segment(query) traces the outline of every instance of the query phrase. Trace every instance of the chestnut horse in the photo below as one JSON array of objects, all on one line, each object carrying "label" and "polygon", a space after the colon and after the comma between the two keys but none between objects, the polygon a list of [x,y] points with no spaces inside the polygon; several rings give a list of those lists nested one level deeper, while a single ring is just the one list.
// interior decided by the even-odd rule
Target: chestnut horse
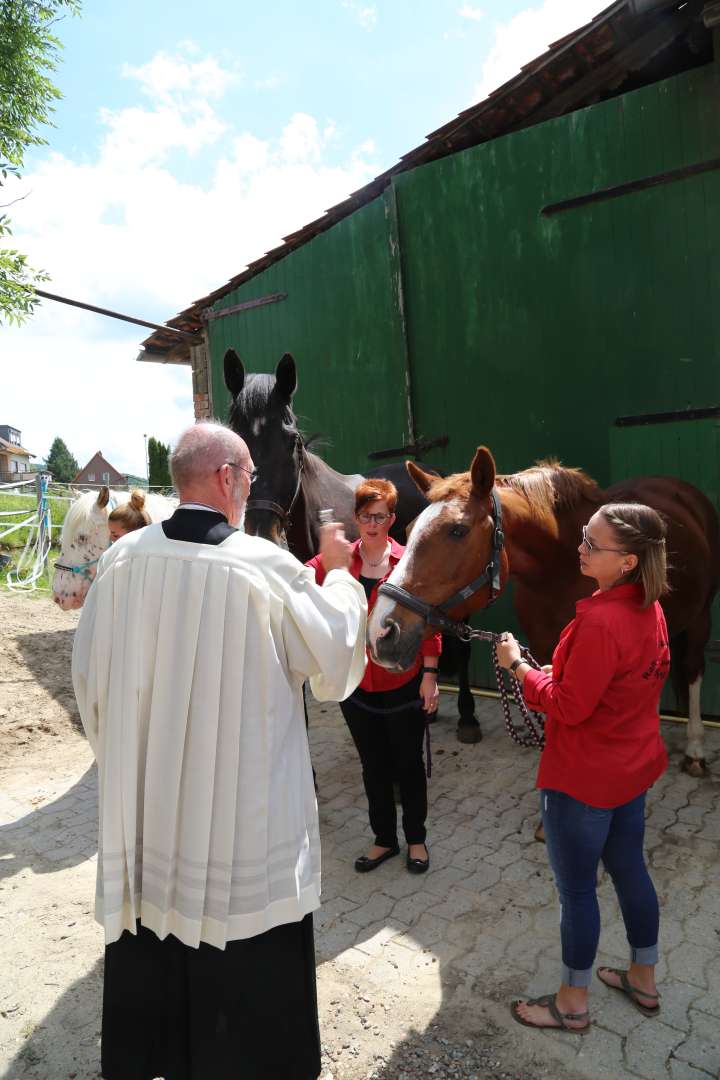
[{"label": "chestnut horse", "polygon": [[[494,459],[487,447],[478,448],[469,472],[440,479],[428,475],[409,461],[407,469],[430,503],[413,528],[406,552],[388,582],[435,608],[470,583],[476,583],[491,558],[496,527],[493,494],[499,498],[504,536],[499,562],[500,587],[512,577],[517,617],[537,661],[548,663],[562,628],[574,617],[575,602],[593,591],[593,582],[580,574],[577,552],[582,527],[602,503],[618,501],[646,503],[661,513],[667,524],[670,592],[662,601],[668,624],[677,682],[686,691],[689,715],[686,754],[682,767],[693,776],[705,775],[700,697],[705,648],[710,634],[711,607],[720,576],[720,523],[710,500],[691,484],[669,477],[638,477],[603,490],[584,472],[549,461],[512,475],[496,476]],[[425,613],[412,610],[392,595],[379,596],[367,629],[372,658],[387,668],[402,669],[415,654],[422,637],[429,632]],[[491,597],[491,583],[485,581],[448,613],[457,619],[486,607]]]},{"label": "chestnut horse", "polygon": [[[288,548],[301,561],[305,562],[317,553],[319,546],[319,510],[332,507],[335,520],[342,522],[349,540],[358,536],[354,515],[354,491],[365,477],[383,477],[397,486],[399,496],[395,522],[390,534],[400,543],[406,543],[406,527],[427,507],[427,501],[412,481],[402,463],[388,464],[360,474],[341,474],[309,450],[292,409],[292,401],[298,384],[294,357],[286,353],[278,363],[275,374],[247,373],[235,350],[228,349],[224,358],[225,383],[232,397],[228,421],[230,427],[246,441],[258,472],[246,509],[245,530]],[[458,679],[458,739],[472,744],[480,740],[481,733],[469,684],[470,647],[466,643],[446,638],[440,663],[442,674],[456,674]]]}]

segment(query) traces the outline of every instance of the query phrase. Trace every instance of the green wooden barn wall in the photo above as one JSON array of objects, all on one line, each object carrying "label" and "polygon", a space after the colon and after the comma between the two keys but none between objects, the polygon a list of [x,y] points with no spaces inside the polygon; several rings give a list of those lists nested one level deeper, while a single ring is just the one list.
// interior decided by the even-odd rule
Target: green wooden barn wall
[{"label": "green wooden barn wall", "polygon": [[333,466],[345,472],[361,472],[370,450],[407,443],[408,427],[404,340],[397,297],[396,256],[389,241],[385,200],[379,198],[224,298],[219,308],[263,295],[287,293],[286,300],[209,322],[214,405],[217,416],[226,417],[229,399],[223,380],[223,357],[228,346],[236,349],[248,371],[273,372],[283,353],[290,350],[297,363],[300,383],[293,403],[306,435],[321,432],[329,442],[323,453]]},{"label": "green wooden barn wall", "polygon": [[[393,189],[225,297],[218,308],[277,291],[287,291],[287,301],[211,322],[210,337],[216,411],[226,410],[221,359],[228,344],[237,348],[250,370],[271,371],[285,349],[294,352],[301,372],[296,404],[306,432],[323,431],[332,442],[325,456],[341,471],[362,471],[369,450],[402,445],[410,435],[408,408],[412,406],[418,436],[449,435],[449,446],[426,456],[441,468],[466,469],[480,441],[493,448],[500,471],[512,472],[547,454],[584,467],[603,485],[626,475],[613,448],[616,417],[720,404],[720,172],[712,172],[547,217],[540,212],[545,205],[720,156],[720,67],[710,65],[463,152],[397,177]],[[714,455],[693,480],[709,492],[717,490],[720,465]],[[703,707],[720,714],[720,680],[715,669],[703,694]],[[483,620],[490,626],[514,625],[509,596]],[[475,648],[474,678],[481,686],[492,681],[485,649]]]}]

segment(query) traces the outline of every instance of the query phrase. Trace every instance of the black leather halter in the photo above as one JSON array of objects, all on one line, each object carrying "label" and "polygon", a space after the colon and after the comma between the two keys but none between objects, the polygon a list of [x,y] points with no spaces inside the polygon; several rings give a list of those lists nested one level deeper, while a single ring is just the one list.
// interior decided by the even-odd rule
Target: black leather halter
[{"label": "black leather halter", "polygon": [[504,534],[502,526],[502,508],[500,499],[495,488],[490,493],[494,526],[491,559],[483,573],[442,603],[433,606],[400,587],[386,582],[379,586],[378,593],[392,599],[400,605],[422,616],[429,625],[434,626],[446,633],[451,633],[466,641],[477,639],[489,640],[494,636],[488,631],[473,630],[467,623],[450,618],[447,613],[459,604],[468,599],[483,587],[490,585],[490,597],[486,607],[494,603],[501,591],[502,552],[504,545]]},{"label": "black leather halter", "polygon": [[279,518],[281,527],[284,533],[289,528],[291,512],[299,494],[303,478],[304,464],[304,450],[301,437],[297,434],[294,453],[297,457],[298,469],[298,477],[296,487],[287,509],[283,508],[280,504],[271,500],[259,499],[247,499],[246,509],[250,511],[257,510],[263,510],[271,512]]}]

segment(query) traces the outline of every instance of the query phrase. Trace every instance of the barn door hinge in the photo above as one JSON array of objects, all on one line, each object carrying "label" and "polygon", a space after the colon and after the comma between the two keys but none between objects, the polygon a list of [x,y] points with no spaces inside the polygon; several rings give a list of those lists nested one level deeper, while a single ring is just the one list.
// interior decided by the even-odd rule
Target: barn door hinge
[{"label": "barn door hinge", "polygon": [[287,299],[287,293],[276,293],[242,302],[217,311],[207,308],[203,313],[205,319],[210,321],[237,313],[249,310],[278,302]]},{"label": "barn door hinge", "polygon": [[448,445],[449,439],[448,435],[444,435],[433,439],[428,440],[420,438],[415,443],[396,448],[391,448],[369,452],[367,457],[371,460],[379,460],[402,456],[409,456],[417,458],[423,454],[433,449],[442,448]]}]

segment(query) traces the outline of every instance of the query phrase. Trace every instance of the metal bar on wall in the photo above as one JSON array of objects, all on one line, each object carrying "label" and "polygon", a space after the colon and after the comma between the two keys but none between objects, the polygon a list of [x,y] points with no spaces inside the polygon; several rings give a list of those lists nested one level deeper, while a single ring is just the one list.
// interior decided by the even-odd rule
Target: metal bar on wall
[{"label": "metal bar on wall", "polygon": [[402,356],[405,375],[406,407],[408,430],[408,443],[417,444],[411,359],[408,341],[404,294],[402,259],[396,189],[392,179],[383,194],[388,231],[391,284],[395,295],[402,337]]},{"label": "metal bar on wall", "polygon": [[657,186],[675,182],[720,169],[720,157],[702,162],[603,189],[544,206],[540,211],[542,216],[548,217],[595,203],[621,197]]},{"label": "metal bar on wall", "polygon": [[720,417],[720,406],[679,410],[667,412],[641,414],[617,417],[614,422],[615,426],[620,427],[639,426],[684,421],[693,421]]},{"label": "metal bar on wall", "polygon": [[206,309],[203,314],[205,319],[210,321],[244,311],[250,310],[287,299],[287,293],[275,293],[243,302],[215,311],[211,309]]}]

